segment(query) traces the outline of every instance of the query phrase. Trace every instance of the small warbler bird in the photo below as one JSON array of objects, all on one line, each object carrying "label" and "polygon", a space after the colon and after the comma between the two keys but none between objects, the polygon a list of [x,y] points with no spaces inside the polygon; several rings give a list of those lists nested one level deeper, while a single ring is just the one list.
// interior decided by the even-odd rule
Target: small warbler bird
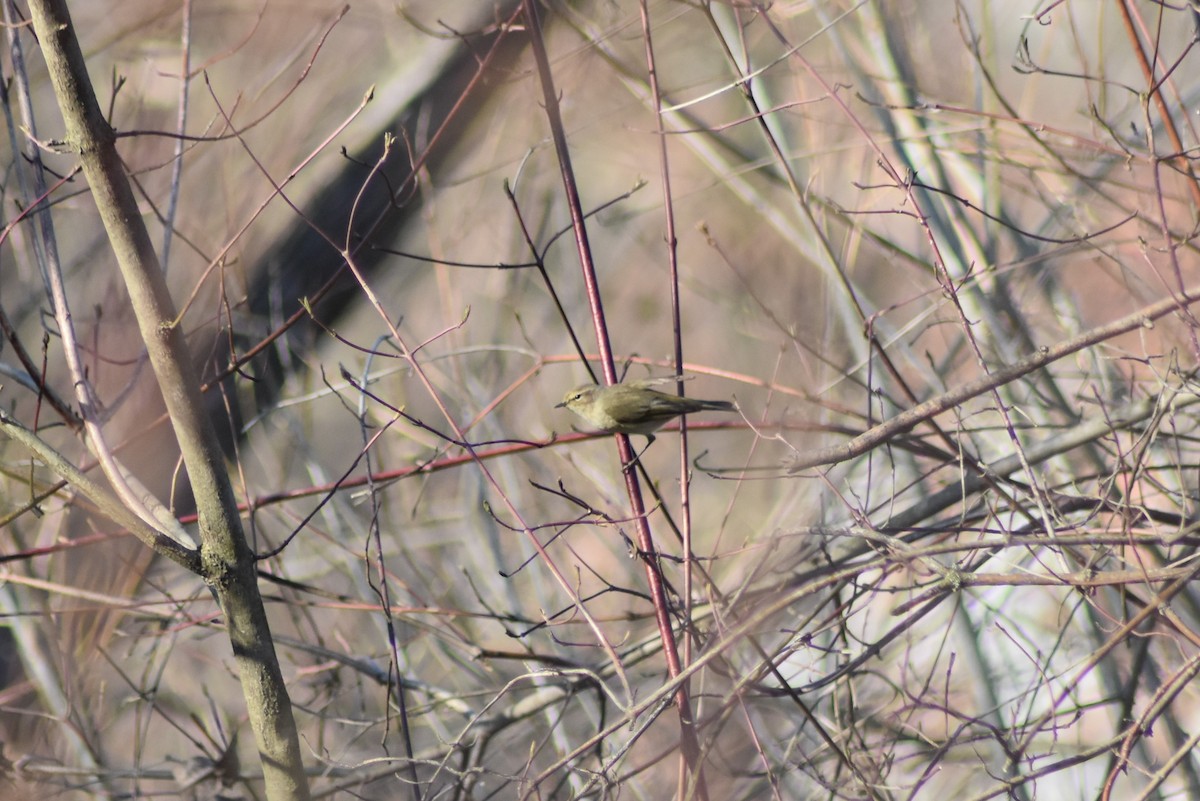
[{"label": "small warbler bird", "polygon": [[709,410],[718,411],[736,411],[734,404],[726,401],[700,400],[665,393],[649,388],[653,385],[672,379],[649,379],[607,386],[585,384],[569,391],[555,408],[566,408],[582,417],[593,426],[606,433],[640,434],[648,437],[648,444],[654,442],[653,432],[669,421],[681,415]]}]

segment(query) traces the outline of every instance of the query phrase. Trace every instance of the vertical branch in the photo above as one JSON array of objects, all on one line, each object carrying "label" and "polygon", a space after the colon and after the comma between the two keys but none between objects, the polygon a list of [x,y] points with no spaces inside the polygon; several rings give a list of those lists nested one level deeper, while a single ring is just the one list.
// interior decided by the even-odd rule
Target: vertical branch
[{"label": "vertical branch", "polygon": [[157,258],[115,146],[116,137],[99,108],[65,0],[32,0],[29,6],[56,98],[64,117],[67,145],[77,153],[119,266],[153,368],[184,459],[197,503],[200,527],[202,576],[215,590],[225,616],[250,719],[257,740],[268,798],[277,799],[307,799],[309,795],[291,705],[274,649],[257,582],[254,556],[244,539],[237,507],[215,431],[204,410],[200,387],[177,315]]},{"label": "vertical branch", "polygon": [[[535,0],[525,0],[525,9],[531,44],[543,92],[543,100],[558,160],[573,228],[584,281],[595,328],[598,347],[606,384],[616,383],[616,372],[582,207],[568,149],[556,93]],[[616,436],[633,517],[637,526],[639,548],[646,567],[647,577],[669,674],[673,678],[679,676],[682,671],[666,594],[637,476],[632,469],[634,455],[627,435],[620,434]],[[696,782],[696,798],[706,799],[707,795],[700,767],[699,746],[686,682],[681,682],[675,696],[680,716],[681,750],[689,772]]]},{"label": "vertical branch", "polygon": [[[657,136],[665,218],[664,222],[669,275],[675,374],[678,394],[684,395],[681,308],[680,300],[677,239],[667,142],[661,111],[661,95],[655,58],[647,0],[640,0],[639,5],[651,98]],[[688,448],[687,415],[680,418],[680,530],[682,543],[684,620],[683,665],[690,663],[692,648],[691,634],[693,583],[693,556],[689,482],[690,462]],[[696,784],[700,797],[706,794],[702,766],[698,763],[695,768]],[[683,799],[687,790],[686,763],[681,763],[681,779],[677,794]],[[690,684],[686,679],[680,683],[680,698],[690,698]],[[680,703],[680,715],[691,715],[691,706]],[[693,719],[683,722],[684,730],[695,725]]]}]

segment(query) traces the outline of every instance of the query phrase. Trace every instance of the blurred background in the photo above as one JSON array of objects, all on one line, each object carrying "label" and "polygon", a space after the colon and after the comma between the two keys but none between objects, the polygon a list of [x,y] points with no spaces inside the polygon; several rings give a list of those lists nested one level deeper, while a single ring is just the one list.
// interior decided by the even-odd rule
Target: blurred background
[{"label": "blurred background", "polygon": [[[513,1],[276,3],[75,3],[72,8],[94,82],[160,251],[224,446],[267,598],[317,795],[365,798],[438,798],[657,798],[676,783],[679,728],[674,710],[635,707],[668,679],[615,444],[555,405],[573,387],[600,373],[596,333],[541,86],[553,80],[618,373],[633,379],[686,375],[688,396],[736,400],[741,414],[690,417],[686,452],[670,426],[639,460],[659,497],[647,502],[681,636],[698,665],[691,689],[713,798],[1200,797],[1192,739],[1200,614],[1190,581],[1197,515],[1195,424],[1197,179],[1197,10],[1153,3],[683,2],[553,2],[540,7],[551,72],[538,71],[526,21]],[[256,797],[255,755],[217,611],[204,585],[123,534],[15,443],[3,441],[0,738],[11,797]],[[92,458],[37,386],[73,398],[37,256],[35,219],[52,224],[88,369],[121,460],[189,526],[194,503],[92,198],[79,175],[51,189],[48,210],[27,217],[30,136],[55,175],[69,176],[76,160],[52,146],[64,131],[20,5],[9,11],[3,77],[27,73],[34,128],[9,87],[0,304],[14,329],[0,353],[2,407],[83,467]],[[1033,355],[1075,342],[993,388],[950,394]],[[590,627],[530,541],[536,536],[599,626]],[[685,606],[680,528],[689,520],[697,569]],[[676,232],[677,329],[667,220]],[[931,400],[919,421],[877,428]],[[40,367],[32,377],[15,352],[18,341]],[[377,299],[345,268],[348,255]]]}]

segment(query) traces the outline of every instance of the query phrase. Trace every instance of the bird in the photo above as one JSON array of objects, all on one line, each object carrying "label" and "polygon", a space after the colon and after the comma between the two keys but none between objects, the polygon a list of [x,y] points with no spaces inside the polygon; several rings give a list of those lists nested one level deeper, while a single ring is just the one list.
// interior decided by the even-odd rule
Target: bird
[{"label": "bird", "polygon": [[736,406],[728,401],[694,399],[666,393],[650,388],[654,385],[671,379],[648,379],[606,386],[584,384],[570,390],[554,408],[567,408],[601,431],[608,433],[641,434],[648,438],[647,448],[655,439],[653,432],[680,415],[706,411],[736,412]]}]

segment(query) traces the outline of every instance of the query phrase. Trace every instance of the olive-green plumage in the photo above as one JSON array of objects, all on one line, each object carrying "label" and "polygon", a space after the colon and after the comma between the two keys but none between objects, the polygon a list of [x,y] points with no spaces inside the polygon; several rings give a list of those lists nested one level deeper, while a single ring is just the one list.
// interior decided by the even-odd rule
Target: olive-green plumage
[{"label": "olive-green plumage", "polygon": [[704,411],[736,411],[734,404],[726,401],[699,400],[665,393],[649,388],[651,384],[664,383],[660,378],[605,386],[589,384],[577,387],[566,394],[556,408],[564,407],[577,414],[599,430],[609,433],[642,434],[653,440],[653,432],[669,421],[681,415]]}]

